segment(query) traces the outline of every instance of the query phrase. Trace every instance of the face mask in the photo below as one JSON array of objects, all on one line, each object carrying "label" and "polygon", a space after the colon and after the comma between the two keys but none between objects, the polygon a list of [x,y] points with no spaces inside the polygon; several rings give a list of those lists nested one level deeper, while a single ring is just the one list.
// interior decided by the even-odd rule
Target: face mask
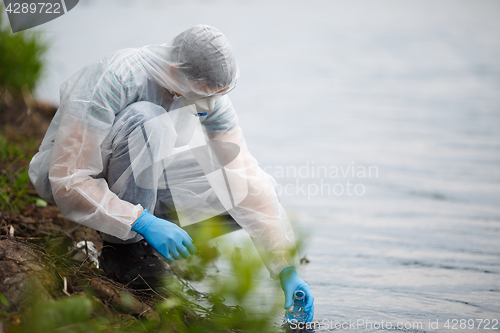
[{"label": "face mask", "polygon": [[182,96],[178,96],[174,95],[174,100],[178,100],[180,103],[181,107],[183,107],[191,105],[195,105],[198,117],[204,117],[214,110],[216,97],[209,97],[201,99],[193,100],[188,100],[184,97]]}]

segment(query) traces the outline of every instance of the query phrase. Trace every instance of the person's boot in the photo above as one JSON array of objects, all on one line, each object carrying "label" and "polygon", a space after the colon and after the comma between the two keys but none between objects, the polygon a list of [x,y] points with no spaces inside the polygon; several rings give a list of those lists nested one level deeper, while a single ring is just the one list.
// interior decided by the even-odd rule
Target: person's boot
[{"label": "person's boot", "polygon": [[116,244],[103,241],[103,246],[99,261],[100,267],[108,277],[118,282],[125,284],[134,289],[147,289],[161,287],[168,279],[172,278],[172,273],[167,264],[156,255],[152,247],[143,240],[135,243],[125,244]]}]

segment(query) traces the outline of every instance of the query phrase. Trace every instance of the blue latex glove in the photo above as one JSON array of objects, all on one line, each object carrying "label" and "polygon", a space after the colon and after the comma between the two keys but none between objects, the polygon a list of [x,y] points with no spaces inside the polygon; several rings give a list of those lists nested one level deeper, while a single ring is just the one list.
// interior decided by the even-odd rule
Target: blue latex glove
[{"label": "blue latex glove", "polygon": [[194,255],[195,251],[191,237],[182,229],[174,223],[158,218],[151,214],[146,210],[144,210],[140,216],[135,222],[132,227],[133,230],[142,235],[149,244],[168,260],[172,262],[179,259],[188,257],[190,253]]},{"label": "blue latex glove", "polygon": [[284,308],[288,309],[292,306],[293,302],[293,295],[295,291],[300,289],[305,292],[306,296],[306,304],[304,309],[308,316],[306,322],[311,322],[314,316],[314,296],[313,298],[309,285],[300,278],[296,272],[295,267],[291,266],[282,270],[280,274],[281,285],[285,295],[285,301]]}]

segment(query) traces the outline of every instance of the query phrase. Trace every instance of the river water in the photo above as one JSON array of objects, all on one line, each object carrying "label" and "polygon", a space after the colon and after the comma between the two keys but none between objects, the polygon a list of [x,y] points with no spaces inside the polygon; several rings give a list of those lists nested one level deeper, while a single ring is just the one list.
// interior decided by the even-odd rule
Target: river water
[{"label": "river water", "polygon": [[308,238],[303,254],[310,262],[299,267],[300,274],[310,285],[315,296],[316,332],[339,330],[358,332],[393,331],[430,332],[453,331],[476,332],[500,328],[500,123],[500,1],[284,1],[131,1],[82,1],[71,12],[38,28],[52,42],[46,79],[38,93],[40,97],[57,103],[57,87],[79,68],[117,49],[166,42],[174,35],[194,24],[205,23],[218,27],[231,41],[241,68],[241,80],[230,96],[236,108],[251,151],[280,184],[281,200],[297,227],[297,234]]}]

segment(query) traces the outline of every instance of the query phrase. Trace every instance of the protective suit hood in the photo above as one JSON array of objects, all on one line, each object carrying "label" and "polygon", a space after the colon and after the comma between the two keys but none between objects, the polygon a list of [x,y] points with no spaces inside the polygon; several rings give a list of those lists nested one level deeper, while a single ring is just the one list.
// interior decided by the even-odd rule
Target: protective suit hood
[{"label": "protective suit hood", "polygon": [[222,89],[234,87],[239,76],[239,68],[232,49],[226,37],[216,28],[206,25],[196,25],[179,34],[167,44],[146,46],[139,49],[139,55],[149,75],[159,84],[171,92],[176,92],[189,100],[193,100],[211,96]]}]

